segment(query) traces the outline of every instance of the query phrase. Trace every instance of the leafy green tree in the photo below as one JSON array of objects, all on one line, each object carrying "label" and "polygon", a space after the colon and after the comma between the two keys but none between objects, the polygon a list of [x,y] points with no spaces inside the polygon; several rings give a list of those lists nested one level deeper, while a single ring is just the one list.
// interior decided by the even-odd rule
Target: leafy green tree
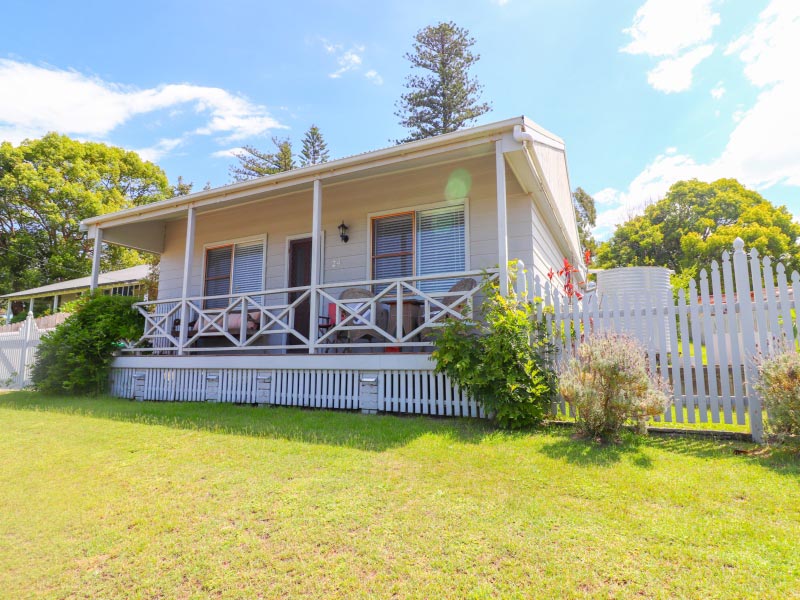
[{"label": "leafy green tree", "polygon": [[580,240],[583,248],[594,252],[597,245],[591,230],[596,224],[596,211],[595,202],[592,196],[586,192],[579,186],[572,194],[573,205],[575,210],[577,221]]},{"label": "leafy green tree", "polygon": [[192,193],[193,186],[193,182],[186,182],[182,176],[178,176],[177,183],[171,187],[171,195],[175,197],[188,195]]},{"label": "leafy green tree", "polygon": [[234,154],[239,163],[230,167],[229,171],[234,181],[238,182],[278,173],[296,168],[296,164],[293,157],[292,146],[290,138],[280,139],[274,136],[271,141],[276,148],[276,152],[268,152],[262,151],[250,145],[244,145],[240,151]]},{"label": "leafy green tree", "polygon": [[602,244],[598,252],[597,264],[602,267],[634,266],[641,265],[664,266],[674,270],[681,281],[696,276],[700,268],[707,268],[712,259],[719,260],[723,250],[731,250],[734,238],[742,237],[747,248],[756,248],[760,253],[782,261],[790,269],[800,269],[800,247],[797,242],[800,229],[785,206],[776,206],[754,191],[747,189],[734,179],[721,179],[710,184],[694,180],[677,182],[670,189],[665,198],[647,207],[643,215],[637,216],[617,227],[610,240]]},{"label": "leafy green tree", "polygon": [[274,161],[273,163],[277,172],[282,172],[291,170],[296,168],[296,164],[293,155],[292,143],[288,137],[282,140],[273,140],[277,147],[277,151],[274,155]]},{"label": "leafy green tree", "polygon": [[421,70],[423,74],[413,73],[406,78],[407,92],[401,96],[396,114],[400,119],[400,124],[411,132],[403,141],[411,141],[456,131],[492,109],[488,103],[480,101],[481,86],[475,78],[470,77],[470,69],[481,57],[470,50],[475,42],[466,29],[459,27],[454,22],[443,22],[433,26],[425,27],[416,34],[413,52],[405,55],[413,69]]},{"label": "leafy green tree", "polygon": [[[160,167],[144,161],[134,152],[96,142],[81,142],[53,132],[39,139],[27,140],[16,146],[6,142],[0,144],[0,292],[5,293],[87,275],[91,269],[92,241],[86,239],[78,226],[83,219],[163,199],[170,195],[171,189],[166,176]],[[141,255],[132,250],[109,246],[103,257],[102,269],[111,270],[142,263]]]},{"label": "leafy green tree", "polygon": [[43,337],[37,350],[37,355],[32,374],[32,380],[35,387],[43,392],[53,394],[98,394],[104,392],[114,352],[121,342],[136,340],[141,334],[145,319],[132,306],[139,298],[98,294],[80,299],[76,312],[54,330]]},{"label": "leafy green tree", "polygon": [[329,158],[327,145],[319,129],[316,125],[312,124],[303,138],[300,159],[301,166],[313,165],[327,162]]}]

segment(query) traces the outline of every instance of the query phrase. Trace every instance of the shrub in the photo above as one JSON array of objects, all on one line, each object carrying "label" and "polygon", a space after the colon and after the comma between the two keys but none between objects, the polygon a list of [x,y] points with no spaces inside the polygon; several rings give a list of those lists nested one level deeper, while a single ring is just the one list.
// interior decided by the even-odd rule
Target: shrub
[{"label": "shrub", "polygon": [[669,397],[659,389],[659,383],[648,374],[644,349],[636,340],[624,335],[612,333],[592,337],[579,347],[576,358],[567,361],[559,374],[559,391],[577,412],[578,426],[585,435],[606,440],[615,438],[623,424],[630,419],[635,420],[639,433],[646,433],[646,422],[648,417],[661,414],[669,404]]},{"label": "shrub", "polygon": [[777,435],[783,435],[800,434],[800,355],[792,348],[761,361],[759,365],[759,380],[755,387],[761,395],[768,414],[767,424],[770,431]]},{"label": "shrub", "polygon": [[138,338],[141,334],[144,323],[143,317],[131,307],[137,299],[130,297],[98,295],[87,296],[77,305],[77,310],[52,332],[44,335],[38,347],[36,361],[33,368],[32,379],[34,387],[47,393],[72,394],[101,393],[105,388],[114,351],[118,349],[121,342]]},{"label": "shrub", "polygon": [[554,374],[547,364],[550,346],[542,324],[535,319],[533,305],[521,299],[512,292],[506,297],[502,296],[497,284],[485,277],[482,288],[486,297],[481,310],[483,320],[447,319],[437,335],[433,354],[437,373],[444,373],[455,383],[474,397],[499,425],[505,428],[515,429],[537,425],[545,418],[549,410],[554,390]]}]

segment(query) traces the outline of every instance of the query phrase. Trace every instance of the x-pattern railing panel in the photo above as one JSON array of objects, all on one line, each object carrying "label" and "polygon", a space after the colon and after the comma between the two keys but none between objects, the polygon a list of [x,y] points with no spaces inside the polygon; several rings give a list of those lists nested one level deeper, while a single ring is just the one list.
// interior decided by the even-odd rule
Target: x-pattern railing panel
[{"label": "x-pattern railing panel", "polygon": [[[302,347],[320,349],[357,347],[416,346],[431,346],[429,341],[420,339],[420,334],[427,329],[440,326],[446,318],[462,319],[469,315],[479,287],[464,291],[425,291],[428,286],[470,277],[479,279],[487,273],[474,271],[425,276],[322,284],[314,289],[307,287],[277,289],[230,295],[171,299],[139,303],[136,307],[145,318],[144,334],[129,351],[142,351],[142,344],[152,345],[154,350],[202,351],[213,349],[199,345],[200,339],[214,337],[225,340],[231,350],[248,348],[277,350]],[[317,294],[319,313],[326,314],[325,305],[334,304],[337,318],[315,339],[301,332],[307,329],[296,322],[299,307],[310,300],[312,294]],[[360,297],[340,298],[341,293],[350,287],[377,291]],[[410,328],[404,308],[413,303],[417,312]],[[308,328],[316,334],[318,316],[310,314]],[[178,317],[187,320],[179,329],[183,334],[174,335]],[[282,342],[266,341],[265,336],[284,335]],[[387,317],[391,306],[396,312],[390,321]],[[498,279],[497,269],[489,272],[490,277]],[[218,308],[207,308],[211,303],[223,305]],[[238,323],[231,320],[234,315],[239,317]]]}]

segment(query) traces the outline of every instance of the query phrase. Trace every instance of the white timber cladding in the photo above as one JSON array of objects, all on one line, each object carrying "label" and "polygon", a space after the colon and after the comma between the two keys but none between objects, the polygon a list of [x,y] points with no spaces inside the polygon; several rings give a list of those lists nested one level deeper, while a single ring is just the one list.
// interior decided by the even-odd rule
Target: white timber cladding
[{"label": "white timber cladding", "polygon": [[569,177],[565,151],[562,146],[557,146],[537,141],[533,145],[548,186],[565,225],[568,229],[569,236],[574,240],[578,239],[577,223],[572,202],[572,192]]},{"label": "white timber cladding", "polygon": [[[469,173],[471,180],[466,206],[466,269],[490,268],[498,264],[497,217],[495,155],[489,155],[417,170],[412,174],[392,174],[328,187],[322,181],[321,225],[323,232],[321,281],[329,283],[370,279],[370,215],[446,205],[445,190],[450,176],[458,169]],[[204,247],[209,244],[267,234],[265,289],[283,288],[286,283],[287,258],[286,241],[310,231],[312,224],[312,190],[308,189],[275,198],[205,214],[197,211],[193,267],[189,296],[202,295]],[[544,228],[538,242],[532,239],[532,198],[524,193],[511,172],[506,169],[509,257],[521,259],[528,268],[535,264],[534,243],[547,243],[556,246],[552,233]],[[159,299],[181,297],[186,219],[168,222],[160,269]],[[348,227],[349,242],[342,242],[337,229],[342,220]]]}]

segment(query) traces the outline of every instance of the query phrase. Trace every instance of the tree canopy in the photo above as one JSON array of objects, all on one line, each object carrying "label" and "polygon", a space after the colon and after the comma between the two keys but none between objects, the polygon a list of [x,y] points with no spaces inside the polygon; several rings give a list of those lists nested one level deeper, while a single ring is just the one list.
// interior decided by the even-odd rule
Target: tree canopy
[{"label": "tree canopy", "polygon": [[313,165],[327,162],[329,157],[327,145],[319,129],[316,125],[312,124],[303,138],[300,159],[301,166]]},{"label": "tree canopy", "polygon": [[412,52],[405,55],[414,70],[406,79],[407,92],[401,96],[396,114],[400,119],[400,124],[410,130],[409,136],[402,141],[412,141],[455,131],[492,109],[488,103],[480,101],[481,86],[476,78],[470,77],[470,69],[481,57],[470,50],[475,42],[466,29],[459,27],[454,22],[443,22],[433,26],[425,27],[416,34]]},{"label": "tree canopy", "polygon": [[239,163],[230,167],[229,171],[234,181],[243,181],[290,170],[296,168],[291,141],[288,137],[283,139],[273,137],[272,142],[276,149],[276,152],[266,152],[249,145],[244,145],[239,152],[234,154]]},{"label": "tree canopy", "polygon": [[586,192],[579,186],[572,194],[573,206],[575,210],[580,241],[584,250],[595,251],[597,244],[591,231],[596,224],[596,214],[595,202],[592,196]]},{"label": "tree canopy", "polygon": [[665,198],[647,207],[643,215],[637,216],[617,227],[611,239],[601,245],[597,258],[597,265],[608,268],[623,266],[666,266],[681,275],[694,277],[702,267],[707,269],[713,259],[719,260],[723,250],[731,250],[735,237],[742,237],[747,248],[756,248],[762,256],[766,255],[783,262],[789,268],[800,269],[800,247],[797,242],[800,229],[785,206],[776,206],[756,192],[747,189],[734,179],[721,179],[710,184],[694,180],[677,182],[670,189]]},{"label": "tree canopy", "polygon": [[[92,242],[79,230],[80,221],[87,218],[167,198],[173,192],[161,167],[144,161],[134,152],[96,142],[81,142],[51,132],[40,139],[22,141],[17,147],[7,142],[0,143],[0,292],[4,293],[88,275],[91,269]],[[103,257],[102,270],[113,270],[142,262],[139,253],[111,245]]]}]

